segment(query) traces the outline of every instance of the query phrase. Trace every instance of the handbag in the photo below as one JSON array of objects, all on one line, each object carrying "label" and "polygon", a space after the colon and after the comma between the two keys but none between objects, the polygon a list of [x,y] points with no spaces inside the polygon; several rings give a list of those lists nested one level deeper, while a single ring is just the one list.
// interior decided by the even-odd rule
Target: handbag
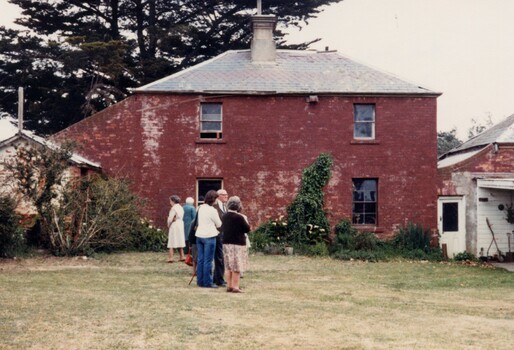
[{"label": "handbag", "polygon": [[193,260],[192,256],[190,252],[188,252],[184,261],[185,264],[189,266],[193,266]]}]

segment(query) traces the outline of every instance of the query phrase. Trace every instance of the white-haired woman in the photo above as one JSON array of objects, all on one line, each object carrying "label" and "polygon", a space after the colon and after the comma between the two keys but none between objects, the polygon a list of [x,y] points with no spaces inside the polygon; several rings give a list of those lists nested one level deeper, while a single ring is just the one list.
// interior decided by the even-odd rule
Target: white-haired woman
[{"label": "white-haired woman", "polygon": [[191,245],[189,241],[189,234],[192,222],[195,220],[196,214],[196,210],[194,206],[194,200],[192,197],[188,197],[187,199],[186,197],[185,205],[183,206],[184,212],[184,216],[183,218],[184,224],[185,244],[186,248],[185,253],[187,253],[190,246]]},{"label": "white-haired woman", "polygon": [[183,222],[184,211],[180,204],[180,197],[176,195],[172,195],[170,198],[171,207],[167,221],[169,229],[168,236],[168,242],[167,246],[169,249],[168,263],[173,263],[174,249],[178,249],[180,256],[180,262],[185,260],[183,247],[185,247],[184,228],[184,220]]},{"label": "white-haired woman", "polygon": [[246,269],[247,261],[246,233],[250,231],[250,227],[244,216],[238,212],[241,208],[241,202],[238,196],[233,196],[228,199],[227,206],[228,212],[222,217],[223,244],[223,248],[225,268],[225,273],[227,284],[227,292],[238,293],[243,293],[239,286],[240,274]]}]

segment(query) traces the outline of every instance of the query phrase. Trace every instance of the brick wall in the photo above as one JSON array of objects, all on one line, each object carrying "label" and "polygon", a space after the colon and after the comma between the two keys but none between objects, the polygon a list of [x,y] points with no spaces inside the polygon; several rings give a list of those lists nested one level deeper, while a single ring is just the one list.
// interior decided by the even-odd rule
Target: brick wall
[{"label": "brick wall", "polygon": [[510,174],[514,173],[514,144],[500,144],[497,152],[492,145],[488,145],[475,155],[461,162],[438,170],[438,195],[443,195],[447,196],[460,194],[452,177],[456,174],[465,173],[484,173],[484,175],[493,173],[497,175],[503,173],[507,176],[511,176]]},{"label": "brick wall", "polygon": [[[382,235],[391,234],[394,226],[408,221],[418,223],[428,228],[436,228],[436,162],[436,97],[387,97],[319,96],[319,103],[306,103],[305,96],[228,96],[162,95],[135,95],[63,131],[54,137],[59,139],[72,138],[82,144],[81,152],[90,159],[101,163],[103,170],[112,175],[127,176],[133,180],[135,191],[149,199],[147,213],[163,227],[169,208],[168,196],[175,193],[182,197],[195,196],[196,179],[201,178],[222,178],[229,195],[235,194],[240,196],[253,227],[269,218],[283,214],[297,191],[303,170],[322,152],[332,153],[334,160],[331,180],[326,189],[326,207],[332,225],[336,224],[343,216],[350,217],[352,210],[352,178],[378,178],[379,223],[377,227],[365,227]],[[219,142],[206,142],[198,139],[200,101],[223,103],[223,140]],[[376,103],[375,142],[360,143],[353,141],[353,103]]]}]

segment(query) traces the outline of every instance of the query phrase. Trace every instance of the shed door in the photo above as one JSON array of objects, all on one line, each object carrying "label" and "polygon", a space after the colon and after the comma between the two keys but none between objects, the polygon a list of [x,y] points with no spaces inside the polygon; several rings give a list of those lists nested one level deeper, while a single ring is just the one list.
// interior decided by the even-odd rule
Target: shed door
[{"label": "shed door", "polygon": [[440,197],[438,201],[439,231],[441,236],[440,239],[440,246],[446,243],[448,256],[452,259],[456,254],[466,251],[465,210],[465,204],[464,197]]}]

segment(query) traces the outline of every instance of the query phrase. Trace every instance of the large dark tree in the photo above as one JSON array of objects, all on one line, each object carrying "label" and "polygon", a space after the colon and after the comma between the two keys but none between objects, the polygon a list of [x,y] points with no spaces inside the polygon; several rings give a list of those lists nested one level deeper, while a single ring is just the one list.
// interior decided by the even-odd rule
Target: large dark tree
[{"label": "large dark tree", "polygon": [[457,130],[454,128],[450,131],[442,131],[437,133],[437,134],[438,157],[461,145],[462,141],[457,138],[456,134]]},{"label": "large dark tree", "polygon": [[[248,48],[251,40],[250,14],[255,13],[256,0],[211,1],[206,0],[8,0],[22,9],[22,17],[15,22],[26,27],[31,34],[0,28],[0,102],[0,112],[14,113],[17,108],[15,92],[18,86],[26,86],[26,127],[46,135],[55,132],[125,97],[129,88],[142,85],[168,75],[217,55],[227,50]],[[263,0],[263,12],[277,15],[280,24],[275,34],[279,47],[305,49],[318,38],[306,43],[290,44],[286,43],[283,29],[288,26],[301,27],[321,11],[323,7],[343,0],[307,0],[291,1]]]}]

